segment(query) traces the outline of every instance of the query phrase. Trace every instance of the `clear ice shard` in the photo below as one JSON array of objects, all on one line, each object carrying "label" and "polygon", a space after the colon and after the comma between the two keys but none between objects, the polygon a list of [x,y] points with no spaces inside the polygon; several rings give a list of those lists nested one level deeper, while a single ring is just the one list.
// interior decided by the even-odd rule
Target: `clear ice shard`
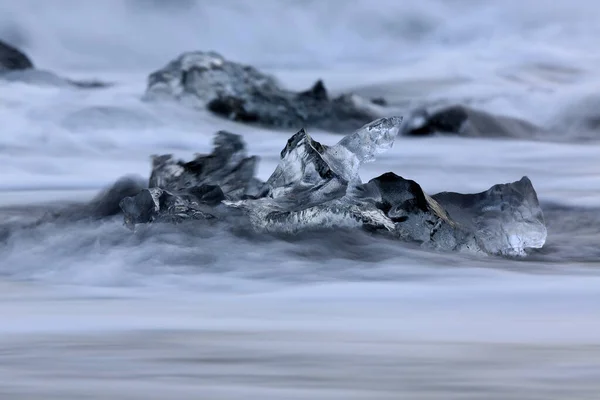
[{"label": "clear ice shard", "polygon": [[[343,138],[335,146],[325,146],[311,138],[305,130],[301,130],[290,138],[281,153],[281,159],[276,169],[266,183],[270,190],[269,197],[280,198],[292,194],[297,203],[307,206],[345,196],[348,185],[360,183],[359,171],[361,164],[373,161],[376,155],[391,148],[398,133],[402,122],[402,117],[391,117],[378,119],[362,127],[355,132]],[[306,196],[299,196],[302,192]]]},{"label": "clear ice shard", "polygon": [[281,159],[275,171],[267,181],[268,192],[265,198],[226,202],[227,205],[247,211],[253,224],[260,230],[290,232],[310,226],[314,227],[351,226],[366,224],[392,229],[393,225],[386,216],[372,204],[363,203],[348,193],[349,186],[360,184],[359,169],[363,163],[373,161],[376,155],[392,147],[403,118],[397,117],[379,119],[364,126],[352,134],[341,139],[336,145],[329,147],[317,142],[303,129],[290,138],[281,153]]},{"label": "clear ice shard", "polygon": [[525,177],[513,183],[495,185],[484,192],[473,194],[463,194],[448,192],[442,192],[432,197],[445,208],[454,221],[466,231],[472,232],[481,250],[487,253],[514,256],[525,255],[525,249],[540,248],[546,243],[547,231],[543,215],[536,193],[529,178]]},{"label": "clear ice shard", "polygon": [[389,118],[381,118],[363,126],[355,132],[341,139],[336,145],[326,149],[323,155],[326,162],[330,165],[333,170],[343,178],[350,182],[358,179],[359,170],[362,164],[374,161],[377,154],[380,154],[388,150],[392,147],[401,127],[402,117],[391,117]]}]

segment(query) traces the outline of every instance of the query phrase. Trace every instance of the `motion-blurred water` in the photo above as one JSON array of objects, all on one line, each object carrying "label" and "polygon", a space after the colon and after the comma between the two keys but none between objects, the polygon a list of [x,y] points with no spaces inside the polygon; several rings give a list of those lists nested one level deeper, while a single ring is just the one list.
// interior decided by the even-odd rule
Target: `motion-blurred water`
[{"label": "motion-blurred water", "polygon": [[[529,175],[543,205],[550,231],[546,248],[523,261],[433,253],[356,232],[281,240],[187,225],[154,227],[131,234],[117,217],[99,222],[48,223],[32,229],[15,228],[40,217],[49,207],[87,200],[125,174],[149,175],[149,154],[170,152],[183,157],[210,150],[213,133],[221,128],[244,135],[250,153],[260,155],[259,177],[265,179],[271,174],[290,132],[276,132],[240,125],[175,105],[141,103],[147,75],[185,50],[216,50],[226,57],[275,73],[286,86],[301,90],[320,77],[333,92],[351,90],[370,96],[384,96],[406,111],[415,105],[459,102],[562,130],[568,139],[582,127],[582,119],[598,115],[600,6],[591,0],[479,1],[471,0],[383,1],[150,1],[0,0],[0,37],[28,52],[37,67],[75,78],[96,78],[116,84],[104,90],[84,91],[49,84],[0,81],[0,318],[0,399],[236,399],[254,395],[266,399],[419,399],[596,399],[600,390],[600,280],[597,269],[600,265],[600,146],[597,141],[557,143],[454,138],[398,139],[393,148],[360,172],[364,181],[389,170],[418,182],[431,194],[442,190],[476,192]],[[317,140],[330,145],[340,137],[323,132],[310,132]]]}]

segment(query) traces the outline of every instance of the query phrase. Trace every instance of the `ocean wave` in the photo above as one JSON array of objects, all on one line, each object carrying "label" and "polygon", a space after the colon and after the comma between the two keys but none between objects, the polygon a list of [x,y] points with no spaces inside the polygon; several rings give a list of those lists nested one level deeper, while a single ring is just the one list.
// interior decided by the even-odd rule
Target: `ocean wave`
[{"label": "ocean wave", "polygon": [[592,0],[519,2],[483,2],[470,0],[401,2],[386,0],[373,3],[365,0],[317,2],[288,0],[284,1],[267,0],[251,4],[240,0],[152,2],[110,0],[91,2],[64,0],[40,3],[33,0],[20,1],[2,0],[3,15],[0,19],[0,38],[24,46],[36,55],[36,59],[52,67],[114,68],[160,65],[176,54],[191,50],[216,50],[228,57],[262,67],[300,68],[304,66],[376,65],[383,62],[406,62],[416,57],[431,56],[432,51],[443,53],[453,49],[462,51],[465,55],[463,66],[468,69],[475,59],[468,57],[478,50],[481,56],[507,60],[526,57],[524,41],[531,56],[532,49],[556,55],[558,51],[589,52],[594,47],[588,38],[595,37],[600,9]]}]

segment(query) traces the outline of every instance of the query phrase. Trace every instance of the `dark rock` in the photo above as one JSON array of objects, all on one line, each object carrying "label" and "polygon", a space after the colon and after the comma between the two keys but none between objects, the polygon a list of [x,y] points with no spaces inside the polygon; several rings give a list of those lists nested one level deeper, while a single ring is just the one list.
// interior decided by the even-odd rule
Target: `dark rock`
[{"label": "dark rock", "polygon": [[451,220],[446,212],[437,202],[427,195],[415,181],[405,179],[393,173],[389,172],[367,182],[365,186],[365,191],[370,193],[377,205],[395,224],[395,233],[403,240],[417,242],[428,248],[450,251],[461,251],[466,250],[477,253],[480,249],[475,245],[472,237],[465,231],[460,229],[455,222]]},{"label": "dark rock", "polygon": [[387,100],[386,99],[381,97],[376,97],[378,98],[372,98],[371,101],[374,104],[381,106],[387,106],[388,104]]},{"label": "dark rock", "polygon": [[542,212],[534,189],[529,179],[525,177],[516,182],[496,185],[484,192],[475,194],[463,194],[444,192],[429,197],[416,182],[405,179],[392,173],[387,173],[370,181],[366,186],[375,186],[364,190],[371,193],[379,193],[378,205],[396,225],[397,232],[402,238],[419,242],[427,247],[445,250],[456,250],[481,251],[489,254],[508,255],[524,255],[527,249],[542,247],[546,240],[547,232]]},{"label": "dark rock", "polygon": [[299,129],[305,127],[314,127],[339,132],[354,130],[382,115],[383,109],[375,102],[350,94],[345,94],[332,99],[323,83],[320,79],[308,90],[295,92],[284,89],[274,77],[263,73],[252,67],[226,60],[219,54],[212,52],[192,52],[184,54],[149,76],[146,99],[175,98],[199,108],[205,108],[218,115],[239,122],[260,124],[267,127]]},{"label": "dark rock", "polygon": [[188,192],[196,198],[198,202],[203,203],[210,206],[216,206],[220,204],[226,198],[221,188],[217,185],[211,185],[205,184],[200,186],[191,188]]},{"label": "dark rock", "polygon": [[96,79],[84,80],[65,79],[68,84],[75,87],[82,89],[100,89],[109,87],[114,86],[114,83],[110,82],[101,81]]},{"label": "dark rock", "polygon": [[33,64],[29,57],[22,52],[16,48],[0,40],[0,72],[15,70],[22,70],[34,68]]},{"label": "dark rock", "polygon": [[424,109],[415,110],[403,127],[401,134],[407,136],[426,136],[436,134],[444,134],[468,137],[480,137],[497,138],[501,137],[527,139],[532,139],[544,136],[547,132],[542,128],[528,122],[515,118],[503,116],[496,116],[485,112],[460,105],[455,105],[430,113]]}]

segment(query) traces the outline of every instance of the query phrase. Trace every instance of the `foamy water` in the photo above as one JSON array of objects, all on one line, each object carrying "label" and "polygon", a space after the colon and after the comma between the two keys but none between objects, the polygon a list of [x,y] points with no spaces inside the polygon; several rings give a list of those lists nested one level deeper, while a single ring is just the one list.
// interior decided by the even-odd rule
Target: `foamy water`
[{"label": "foamy water", "polygon": [[[561,398],[594,399],[599,389],[600,252],[596,243],[600,237],[600,145],[596,142],[559,143],[450,138],[398,139],[393,148],[360,171],[364,181],[389,170],[420,183],[427,192],[450,191],[476,192],[529,175],[545,210],[549,227],[548,248],[525,261],[431,253],[360,233],[302,237],[285,241],[214,231],[206,227],[156,227],[131,234],[117,217],[97,222],[56,223],[14,232],[0,248],[0,351],[2,357],[0,396],[8,399],[151,398],[245,398],[249,394],[271,399],[320,398]],[[82,91],[56,86],[0,81],[0,224],[12,227],[34,220],[46,210],[44,203],[84,202],[125,174],[149,177],[149,154],[170,153],[183,157],[210,150],[213,132],[223,129],[244,135],[250,154],[260,155],[259,178],[266,179],[274,169],[281,149],[291,134],[240,125],[177,105],[141,103],[147,74],[185,50],[217,50],[227,57],[273,72],[290,88],[302,89],[321,77],[332,92],[352,89],[369,96],[385,95],[401,110],[419,104],[459,101],[573,133],[582,114],[594,116],[600,77],[596,45],[600,7],[593,1],[474,2],[264,1],[255,5],[246,2],[24,1],[0,1],[0,38],[16,43],[41,67],[72,78],[98,78],[116,84],[106,90]],[[310,134],[325,145],[337,142],[339,136],[317,131]]]}]

